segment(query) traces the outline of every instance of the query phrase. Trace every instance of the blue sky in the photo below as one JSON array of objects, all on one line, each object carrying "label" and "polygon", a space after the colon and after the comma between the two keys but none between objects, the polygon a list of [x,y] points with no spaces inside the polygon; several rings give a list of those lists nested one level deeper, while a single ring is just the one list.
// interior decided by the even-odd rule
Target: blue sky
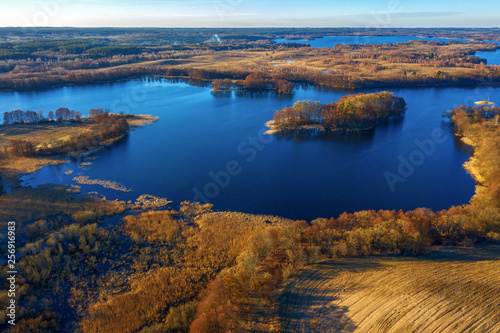
[{"label": "blue sky", "polygon": [[163,27],[354,27],[500,27],[500,0],[475,1],[452,0],[346,0],[167,0],[15,0],[2,3],[0,14],[0,26],[74,26]]}]

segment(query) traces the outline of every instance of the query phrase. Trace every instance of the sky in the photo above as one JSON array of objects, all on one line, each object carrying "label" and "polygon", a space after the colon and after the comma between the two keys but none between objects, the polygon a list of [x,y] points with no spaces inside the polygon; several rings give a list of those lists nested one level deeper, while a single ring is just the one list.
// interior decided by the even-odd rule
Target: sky
[{"label": "sky", "polygon": [[496,0],[475,1],[453,0],[276,0],[17,0],[15,1],[3,1],[0,11],[0,26],[15,26],[20,27],[37,26],[116,27],[360,27],[379,28],[402,27],[500,27],[500,1]]}]

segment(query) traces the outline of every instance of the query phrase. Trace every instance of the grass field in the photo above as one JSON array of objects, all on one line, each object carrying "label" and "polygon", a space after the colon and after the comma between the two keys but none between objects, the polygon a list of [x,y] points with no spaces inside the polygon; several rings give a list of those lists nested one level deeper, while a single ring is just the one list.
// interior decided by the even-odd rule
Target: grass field
[{"label": "grass field", "polygon": [[[42,143],[61,140],[66,140],[72,136],[77,136],[89,130],[90,126],[94,125],[95,121],[90,118],[84,118],[79,122],[64,121],[60,122],[54,121],[37,124],[18,124],[0,125],[0,149],[2,149],[9,146],[12,141],[17,140],[29,140],[36,146]],[[135,115],[127,118],[127,121],[131,127],[143,126],[159,119],[158,118],[147,115]]]},{"label": "grass field", "polygon": [[500,332],[500,243],[471,249],[459,248],[441,248],[430,254],[419,258],[381,257],[324,261],[309,267],[288,282],[284,288],[280,301],[280,319],[283,332]]},{"label": "grass field", "polygon": [[83,119],[81,123],[76,122],[72,123],[67,121],[61,122],[52,122],[37,124],[23,124],[1,125],[0,141],[0,149],[2,149],[9,146],[12,141],[17,140],[29,140],[36,146],[44,142],[49,142],[55,140],[63,140],[68,137],[74,135],[78,135],[84,133],[94,122],[89,119]]},{"label": "grass field", "polygon": [[[0,173],[7,177],[14,177],[23,173],[32,173],[38,171],[41,167],[54,164],[60,164],[66,161],[65,156],[34,157],[30,158],[26,157],[15,157],[4,154],[4,150],[9,147],[14,140],[24,140],[31,141],[35,147],[39,147],[43,144],[51,145],[55,142],[60,141],[65,141],[72,137],[76,137],[90,130],[95,123],[93,119],[89,118],[85,118],[78,122],[64,121],[60,122],[54,121],[37,124],[18,124],[0,125]],[[127,115],[127,121],[132,129],[136,127],[144,126],[160,119],[149,115]]]}]

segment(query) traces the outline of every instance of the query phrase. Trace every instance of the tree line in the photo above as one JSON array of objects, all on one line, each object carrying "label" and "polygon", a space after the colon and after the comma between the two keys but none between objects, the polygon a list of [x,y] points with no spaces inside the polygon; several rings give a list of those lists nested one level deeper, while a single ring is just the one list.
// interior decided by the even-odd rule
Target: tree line
[{"label": "tree line", "polygon": [[36,146],[30,140],[15,140],[11,142],[10,147],[5,151],[12,156],[25,157],[48,156],[62,154],[87,149],[98,146],[107,140],[115,139],[127,134],[130,128],[125,116],[121,114],[110,114],[108,109],[101,108],[90,109],[90,119],[94,122],[86,131],[80,134],[70,136],[64,140],[56,140],[52,142],[44,142]]},{"label": "tree line", "polygon": [[62,107],[57,109],[55,113],[53,111],[49,111],[47,119],[44,116],[42,110],[34,111],[27,111],[17,110],[4,112],[3,116],[3,120],[4,124],[30,124],[39,123],[56,120],[60,121],[65,120],[80,120],[83,114],[79,111],[72,110]]},{"label": "tree line", "polygon": [[246,75],[245,79],[234,80],[228,79],[216,79],[212,81],[211,86],[213,91],[235,90],[258,91],[274,91],[280,94],[292,94],[294,90],[294,84],[287,80],[284,75],[280,75],[276,74],[272,75],[259,71]]},{"label": "tree line", "polygon": [[309,125],[320,125],[326,129],[363,129],[375,127],[377,120],[403,117],[407,109],[406,104],[403,98],[394,96],[392,92],[383,91],[378,93],[349,95],[340,98],[338,102],[324,105],[317,102],[307,100],[303,101],[297,101],[293,106],[276,111],[273,117],[274,125],[278,130],[282,130],[292,128]]},{"label": "tree line", "polygon": [[82,57],[96,58],[109,57],[116,55],[121,55],[138,54],[143,52],[143,48],[137,46],[127,45],[104,45],[110,42],[101,39],[62,39],[58,40],[39,40],[16,42],[4,42],[0,43],[0,60],[9,59],[31,59],[42,58],[45,60],[58,60],[61,56],[78,55]]}]

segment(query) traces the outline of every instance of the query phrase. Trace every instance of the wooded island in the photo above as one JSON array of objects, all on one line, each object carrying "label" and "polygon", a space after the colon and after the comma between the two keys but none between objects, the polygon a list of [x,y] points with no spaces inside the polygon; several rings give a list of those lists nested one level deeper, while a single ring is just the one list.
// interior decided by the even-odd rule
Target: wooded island
[{"label": "wooded island", "polygon": [[340,130],[344,131],[359,130],[369,130],[375,127],[378,120],[397,118],[403,117],[407,109],[405,100],[403,98],[394,96],[392,92],[383,91],[383,92],[367,94],[362,93],[353,95],[344,96],[337,102],[329,104],[323,105],[319,102],[309,101],[311,100],[298,101],[292,106],[277,111],[274,115],[273,120],[265,124],[271,129],[266,133],[270,134],[292,130],[307,129],[325,131]]}]

